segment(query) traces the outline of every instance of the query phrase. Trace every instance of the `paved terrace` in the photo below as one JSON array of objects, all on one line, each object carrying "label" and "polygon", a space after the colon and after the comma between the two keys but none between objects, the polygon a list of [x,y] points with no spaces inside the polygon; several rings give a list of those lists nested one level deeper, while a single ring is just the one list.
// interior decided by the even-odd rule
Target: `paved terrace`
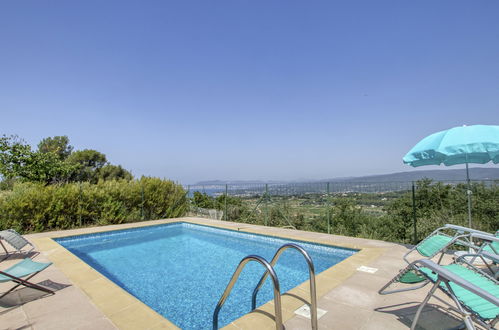
[{"label": "paved terrace", "polygon": [[[380,296],[377,292],[380,287],[394,276],[400,268],[405,267],[401,256],[408,250],[406,246],[380,241],[277,228],[195,218],[184,218],[100,227],[96,227],[29,235],[25,236],[42,252],[33,258],[37,261],[54,261],[53,265],[33,278],[34,282],[57,289],[56,295],[44,296],[37,291],[26,288],[20,288],[0,300],[0,329],[167,329],[175,327],[159,315],[105,278],[54,242],[48,237],[65,236],[179,221],[185,221],[266,234],[319,242],[341,246],[362,248],[361,252],[318,275],[317,280],[318,307],[328,312],[319,319],[319,329],[408,329],[419,304],[429,290],[429,286],[416,291]],[[308,300],[308,282],[283,295],[283,316],[286,329],[310,329],[310,320],[293,313]],[[459,325],[459,320],[436,300],[432,300],[420,318],[421,329],[446,329]],[[257,310],[230,324],[226,329],[275,329],[273,318],[273,303],[269,302]],[[0,269],[4,269],[20,260],[21,256],[15,255],[0,263]],[[373,274],[356,270],[362,265],[379,269]],[[2,283],[0,287],[0,292],[6,292],[11,284]]]}]

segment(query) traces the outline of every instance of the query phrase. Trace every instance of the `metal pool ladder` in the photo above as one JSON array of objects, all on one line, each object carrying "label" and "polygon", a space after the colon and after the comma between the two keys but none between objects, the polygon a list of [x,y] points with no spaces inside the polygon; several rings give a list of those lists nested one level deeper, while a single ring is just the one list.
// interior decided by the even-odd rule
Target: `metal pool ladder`
[{"label": "metal pool ladder", "polygon": [[213,329],[218,330],[218,316],[219,312],[229,295],[242,270],[249,261],[256,261],[263,265],[266,269],[266,271],[255,288],[252,295],[252,310],[256,309],[256,299],[259,290],[269,275],[271,276],[273,284],[274,292],[275,318],[276,328],[278,330],[282,330],[282,315],[280,289],[278,279],[273,267],[277,262],[282,253],[289,248],[297,249],[304,257],[307,263],[309,270],[309,275],[311,302],[310,311],[311,309],[311,324],[313,330],[318,330],[317,313],[317,301],[316,296],[315,273],[314,265],[310,256],[303,248],[296,244],[292,243],[281,245],[272,259],[270,264],[263,258],[259,256],[253,255],[248,256],[242,259],[232,277],[217,305],[213,315]]},{"label": "metal pool ladder", "polygon": [[225,302],[229,295],[242,270],[248,262],[252,261],[256,261],[263,265],[267,270],[264,274],[270,274],[273,283],[274,291],[275,310],[275,314],[276,330],[282,330],[282,314],[281,303],[280,288],[278,279],[276,274],[272,266],[263,258],[259,256],[255,255],[249,255],[241,260],[224,292],[217,305],[214,312],[213,317],[213,329],[216,330],[218,329],[218,315],[221,308]]},{"label": "metal pool ladder", "polygon": [[[290,248],[296,249],[298,251],[302,254],[306,261],[309,269],[310,298],[311,325],[313,330],[318,330],[317,311],[316,284],[315,281],[315,271],[313,262],[309,254],[300,246],[296,244],[292,243],[288,243],[281,246],[277,251],[270,263],[273,268],[284,251]],[[261,287],[264,283],[269,273],[268,274],[268,270],[262,277],[257,285],[254,290],[252,296],[252,310],[256,309],[256,300],[258,292]]]}]

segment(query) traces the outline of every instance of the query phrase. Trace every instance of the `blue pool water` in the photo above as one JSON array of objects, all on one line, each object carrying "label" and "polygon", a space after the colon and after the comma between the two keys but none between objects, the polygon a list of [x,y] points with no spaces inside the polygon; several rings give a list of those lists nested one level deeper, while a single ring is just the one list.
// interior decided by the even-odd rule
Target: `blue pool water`
[{"label": "blue pool water", "polygon": [[[354,254],[354,250],[303,242],[185,223],[174,223],[161,225],[70,237],[56,239],[56,241],[108,278],[178,326],[183,329],[211,329],[213,311],[219,299],[241,259],[251,254],[259,255],[270,261],[277,249],[283,244],[290,242],[299,243],[311,256],[318,274]],[[219,315],[219,326],[223,327],[251,310],[251,293],[264,271],[263,267],[255,262],[250,262],[245,268]],[[308,280],[308,270],[305,260],[297,251],[289,249],[284,252],[275,268],[283,293]],[[272,287],[269,278],[259,292],[257,304],[261,305],[273,299]]]}]

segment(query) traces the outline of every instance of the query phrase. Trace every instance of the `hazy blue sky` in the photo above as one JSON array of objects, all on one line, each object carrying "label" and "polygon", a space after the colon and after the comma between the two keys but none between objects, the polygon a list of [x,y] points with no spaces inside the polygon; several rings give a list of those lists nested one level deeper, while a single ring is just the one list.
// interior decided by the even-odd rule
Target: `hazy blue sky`
[{"label": "hazy blue sky", "polygon": [[123,165],[137,175],[154,175],[190,183],[206,179],[309,179],[384,173],[412,169],[402,163],[402,156],[422,138],[433,132],[464,124],[499,124],[499,0],[359,1],[183,0],[173,1],[47,1],[0,1],[0,133],[19,135],[34,145],[45,136],[68,135],[76,149],[93,148],[105,153],[111,162]]}]

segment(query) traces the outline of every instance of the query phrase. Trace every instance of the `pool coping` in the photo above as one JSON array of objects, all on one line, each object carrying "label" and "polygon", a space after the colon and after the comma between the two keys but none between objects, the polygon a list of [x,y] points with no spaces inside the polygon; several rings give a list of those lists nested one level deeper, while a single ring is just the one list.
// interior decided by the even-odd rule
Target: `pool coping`
[{"label": "pool coping", "polygon": [[[94,269],[75,255],[58,243],[53,239],[71,236],[105,232],[171,223],[183,222],[207,226],[275,237],[359,250],[358,252],[324,271],[316,276],[317,298],[318,300],[327,293],[338,286],[356,272],[357,268],[367,264],[381,256],[388,248],[366,246],[361,243],[357,244],[347,244],[340,242],[332,244],[330,240],[320,238],[306,237],[291,233],[282,233],[276,234],[268,231],[269,227],[228,222],[215,222],[209,219],[186,217],[184,218],[168,219],[99,227],[84,228],[63,232],[54,232],[45,237],[32,238],[33,243],[78,287],[82,290],[104,315],[110,319],[118,328],[123,329],[139,328],[144,329],[179,329],[177,326]],[[273,300],[272,300],[253,311],[235,320],[223,329],[239,329],[243,328],[275,329]],[[310,301],[308,280],[285,293],[281,297],[283,323],[295,316],[294,311]],[[242,227],[234,227],[235,223]]]}]

